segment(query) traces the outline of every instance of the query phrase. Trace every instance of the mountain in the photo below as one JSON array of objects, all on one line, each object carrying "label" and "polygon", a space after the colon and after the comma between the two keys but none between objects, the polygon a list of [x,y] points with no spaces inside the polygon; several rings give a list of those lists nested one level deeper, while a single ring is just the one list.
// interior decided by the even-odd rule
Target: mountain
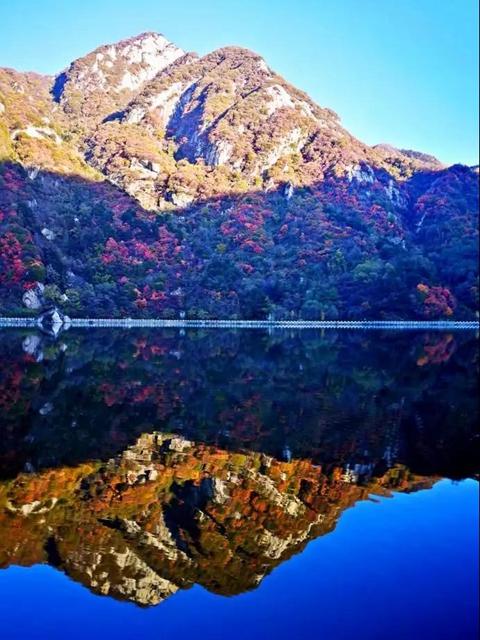
[{"label": "mountain", "polygon": [[370,148],[345,130],[334,112],[317,104],[274,72],[259,55],[238,47],[225,47],[201,57],[178,48],[159,34],[145,33],[133,38],[99,48],[74,62],[54,78],[0,69],[0,301],[2,314],[30,313],[52,302],[72,315],[156,316],[173,317],[184,311],[188,317],[365,318],[475,317],[478,306],[478,171],[458,164],[447,168],[430,155],[380,144]]}]

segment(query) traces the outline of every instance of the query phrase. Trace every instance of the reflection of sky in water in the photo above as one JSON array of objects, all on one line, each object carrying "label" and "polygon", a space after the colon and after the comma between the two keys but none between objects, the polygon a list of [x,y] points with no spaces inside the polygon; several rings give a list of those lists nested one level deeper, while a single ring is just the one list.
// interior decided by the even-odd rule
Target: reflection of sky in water
[{"label": "reflection of sky in water", "polygon": [[210,640],[272,638],[286,639],[310,638],[371,640],[375,638],[445,640],[476,638],[478,539],[478,484],[471,480],[455,484],[445,479],[429,490],[408,495],[396,494],[393,499],[380,499],[378,503],[362,502],[344,513],[335,531],[310,543],[303,553],[280,566],[253,591],[231,598],[215,596],[198,587],[179,593],[158,606],[147,609],[95,595],[52,569],[42,566],[29,569],[14,567],[0,573],[0,608],[3,638],[10,639],[112,638],[133,640],[150,637],[160,639],[199,637]]}]

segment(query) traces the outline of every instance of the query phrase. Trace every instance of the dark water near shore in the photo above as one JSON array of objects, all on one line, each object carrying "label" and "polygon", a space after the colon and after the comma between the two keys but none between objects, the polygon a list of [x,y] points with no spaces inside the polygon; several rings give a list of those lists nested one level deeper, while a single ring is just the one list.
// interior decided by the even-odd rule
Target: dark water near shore
[{"label": "dark water near shore", "polygon": [[0,332],[0,602],[3,638],[301,638],[421,638],[432,639],[476,638],[478,631],[478,401],[477,396],[478,344],[472,332],[443,333],[279,331],[272,332],[97,329],[68,331],[55,338],[25,329]]}]

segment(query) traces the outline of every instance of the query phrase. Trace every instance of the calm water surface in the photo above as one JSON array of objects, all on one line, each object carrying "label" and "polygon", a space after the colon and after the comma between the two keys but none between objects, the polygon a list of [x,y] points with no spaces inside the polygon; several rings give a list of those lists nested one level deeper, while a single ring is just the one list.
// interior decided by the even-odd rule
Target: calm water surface
[{"label": "calm water surface", "polygon": [[479,361],[476,337],[471,333],[286,332],[134,330],[67,331],[55,339],[35,332],[6,330],[0,333],[0,602],[2,638],[172,638],[241,639],[246,638],[469,639],[478,635],[478,404],[476,388]]}]

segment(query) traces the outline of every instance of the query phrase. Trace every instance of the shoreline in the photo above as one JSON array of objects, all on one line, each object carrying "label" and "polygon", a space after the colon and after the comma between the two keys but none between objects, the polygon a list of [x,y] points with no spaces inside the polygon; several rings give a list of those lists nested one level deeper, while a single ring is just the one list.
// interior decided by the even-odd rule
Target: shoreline
[{"label": "shoreline", "polygon": [[[425,330],[480,330],[480,320],[460,321],[384,321],[366,320],[362,321],[330,320],[319,321],[295,320],[215,320],[147,319],[70,318],[68,323],[59,325],[62,329],[79,328],[101,328],[105,327],[130,329],[131,328],[181,328],[258,329],[372,329]],[[40,328],[38,318],[0,317],[0,328]]]}]

